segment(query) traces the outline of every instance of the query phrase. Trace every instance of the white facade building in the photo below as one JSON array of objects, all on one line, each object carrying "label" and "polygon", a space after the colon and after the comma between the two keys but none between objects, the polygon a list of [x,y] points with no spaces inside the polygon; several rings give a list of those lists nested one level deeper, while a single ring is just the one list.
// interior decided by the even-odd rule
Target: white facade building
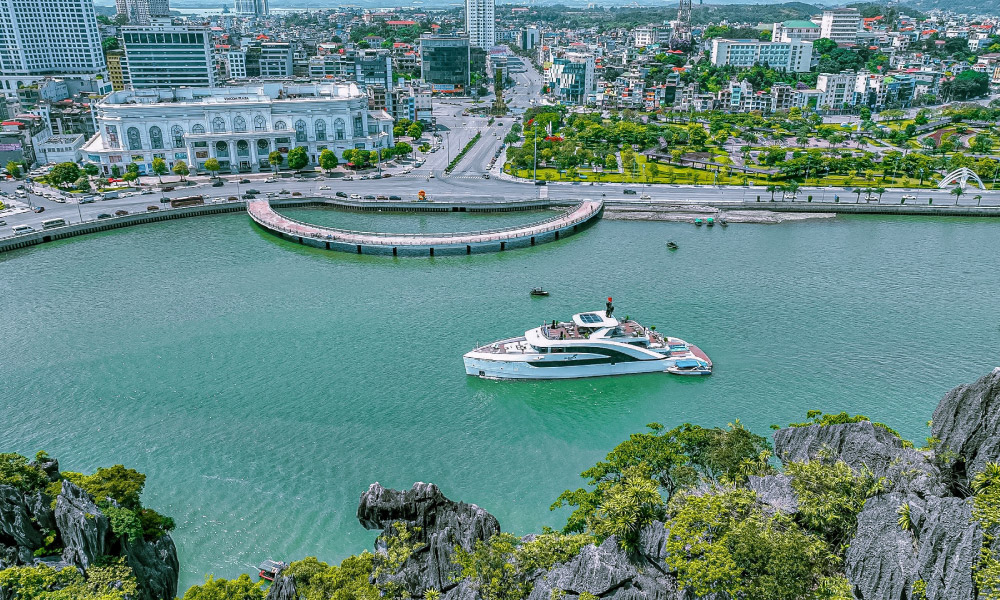
[{"label": "white facade building", "polygon": [[642,27],[639,27],[634,30],[635,40],[635,47],[645,47],[659,44],[661,39],[661,31],[660,27],[654,26],[646,26]]},{"label": "white facade building", "polygon": [[174,26],[169,19],[154,19],[149,26],[122,27],[122,36],[128,75],[127,85],[134,89],[150,89],[174,86],[209,87],[216,84],[209,30],[204,27]]},{"label": "white facade building", "polygon": [[773,23],[771,41],[778,42],[807,41],[813,41],[821,37],[821,30],[820,26],[810,21],[800,20],[789,20],[779,23]]},{"label": "white facade building", "polygon": [[386,111],[369,111],[367,96],[353,84],[326,84],[288,85],[270,83],[256,86],[211,88],[188,88],[113,92],[97,105],[95,111],[98,132],[83,148],[84,158],[101,166],[104,173],[110,173],[116,165],[123,173],[128,163],[137,162],[141,173],[150,173],[153,158],[163,158],[170,168],[178,161],[187,162],[192,171],[201,170],[209,158],[217,158],[224,172],[255,172],[270,169],[268,154],[276,150],[286,155],[294,147],[306,147],[310,164],[315,165],[322,149],[330,149],[341,157],[344,150],[354,148],[371,150],[393,146],[393,121]]},{"label": "white facade building", "polygon": [[820,37],[830,39],[840,44],[856,44],[862,21],[860,13],[856,8],[842,8],[823,11],[820,27]]},{"label": "white facade building", "polygon": [[0,88],[5,95],[15,94],[18,85],[27,85],[47,75],[79,75],[85,77],[101,76],[107,81],[106,66],[92,0],[5,0],[0,3]]},{"label": "white facade building", "polygon": [[130,24],[135,25],[147,25],[151,23],[151,18],[162,17],[169,17],[169,0],[115,0],[117,14],[122,15],[126,15]]},{"label": "white facade building", "polygon": [[495,25],[495,0],[466,0],[466,29],[469,36],[471,46],[477,47],[488,50],[496,44]]},{"label": "white facade building", "polygon": [[748,68],[757,65],[766,65],[775,69],[797,72],[806,72],[810,70],[812,55],[812,42],[804,41],[782,42],[769,42],[752,40],[713,39],[710,62],[715,66],[732,66],[740,68]]}]

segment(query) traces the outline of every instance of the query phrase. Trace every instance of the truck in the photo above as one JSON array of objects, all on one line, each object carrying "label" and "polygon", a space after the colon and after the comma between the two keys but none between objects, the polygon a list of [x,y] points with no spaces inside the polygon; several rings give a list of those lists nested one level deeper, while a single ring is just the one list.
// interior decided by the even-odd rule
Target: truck
[{"label": "truck", "polygon": [[204,205],[204,197],[200,195],[195,196],[181,197],[171,199],[170,204],[172,208],[187,207],[189,206]]},{"label": "truck", "polygon": [[115,199],[120,197],[120,193],[117,191],[107,191],[102,193],[103,200]]}]

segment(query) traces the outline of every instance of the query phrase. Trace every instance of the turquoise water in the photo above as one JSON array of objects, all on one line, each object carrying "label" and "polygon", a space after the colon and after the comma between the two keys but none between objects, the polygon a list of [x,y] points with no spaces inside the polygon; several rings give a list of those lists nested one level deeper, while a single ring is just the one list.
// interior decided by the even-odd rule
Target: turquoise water
[{"label": "turquoise water", "polygon": [[317,225],[364,231],[381,231],[403,233],[435,233],[465,231],[473,231],[523,225],[549,219],[558,215],[561,211],[549,210],[521,211],[504,213],[428,213],[415,215],[389,212],[375,215],[368,213],[351,212],[319,207],[306,208],[282,208],[278,211],[283,215],[293,219]]},{"label": "turquoise water", "polygon": [[[725,425],[737,418],[763,434],[770,424],[801,420],[808,409],[860,412],[895,426],[908,438],[922,439],[932,410],[943,393],[996,367],[1000,312],[996,258],[998,223],[984,220],[854,217],[771,226],[743,225],[709,229],[680,224],[605,221],[560,242],[507,253],[431,259],[395,259],[334,253],[293,245],[252,227],[245,214],[230,214],[128,228],[0,255],[0,338],[3,350],[0,366],[0,448],[29,454],[44,447],[72,471],[122,462],[148,473],[145,503],[176,518],[183,590],[208,572],[231,577],[263,558],[292,559],[312,554],[330,562],[371,546],[374,537],[355,521],[356,500],[371,482],[407,488],[416,480],[436,482],[450,497],[477,503],[497,515],[505,529],[520,533],[560,525],[566,515],[547,510],[558,493],[582,483],[577,474],[645,423]],[[717,364],[716,374],[704,379],[652,375],[556,382],[491,382],[465,377],[460,355],[477,344],[521,332],[544,321],[599,307],[613,295],[618,312],[702,346]],[[378,227],[380,215],[358,215],[358,226]],[[540,300],[526,294],[536,284],[553,292]],[[675,253],[663,248],[669,238],[682,245]],[[399,226],[421,227],[417,216]]]}]

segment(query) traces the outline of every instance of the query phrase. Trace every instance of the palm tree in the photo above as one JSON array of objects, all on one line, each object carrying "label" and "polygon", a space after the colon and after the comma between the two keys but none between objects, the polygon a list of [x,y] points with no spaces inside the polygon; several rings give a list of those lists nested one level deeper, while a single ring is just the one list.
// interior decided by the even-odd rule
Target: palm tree
[{"label": "palm tree", "polygon": [[800,186],[797,182],[791,181],[784,186],[784,191],[791,195],[791,198],[794,202],[795,195]]},{"label": "palm tree", "polygon": [[882,187],[878,187],[874,190],[878,197],[878,202],[880,203],[882,195],[886,192],[886,188]]},{"label": "palm tree", "polygon": [[959,202],[960,198],[964,193],[964,190],[959,186],[957,186],[951,190],[950,193],[956,196],[956,206]]},{"label": "palm tree", "polygon": [[980,204],[982,197],[983,196],[978,194],[974,196],[974,198],[977,202],[977,206],[980,206]]},{"label": "palm tree", "polygon": [[856,188],[852,190],[852,192],[857,194],[857,198],[856,203],[860,203],[860,196],[863,190],[860,188]]},{"label": "palm tree", "polygon": [[976,474],[971,481],[974,494],[979,494],[987,490],[991,487],[997,486],[1000,482],[1000,464],[993,462],[988,462],[985,466],[984,470]]},{"label": "palm tree", "polygon": [[766,191],[771,193],[771,200],[773,203],[775,192],[779,190],[779,186],[773,184],[766,186]]}]

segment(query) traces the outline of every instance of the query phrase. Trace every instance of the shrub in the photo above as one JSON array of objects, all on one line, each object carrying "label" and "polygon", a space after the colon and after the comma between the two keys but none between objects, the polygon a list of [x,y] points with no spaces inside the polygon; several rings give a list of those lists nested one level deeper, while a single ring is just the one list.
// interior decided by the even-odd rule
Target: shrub
[{"label": "shrub", "polygon": [[183,600],[263,600],[267,594],[262,582],[253,582],[248,574],[244,574],[233,580],[219,579],[207,576],[204,584],[200,586],[196,585],[188,589],[183,596]]},{"label": "shrub", "polygon": [[12,453],[2,453],[0,457],[0,484],[9,485],[23,492],[31,492],[43,489],[49,484],[48,477],[44,470],[29,463],[28,459],[20,454]]}]

